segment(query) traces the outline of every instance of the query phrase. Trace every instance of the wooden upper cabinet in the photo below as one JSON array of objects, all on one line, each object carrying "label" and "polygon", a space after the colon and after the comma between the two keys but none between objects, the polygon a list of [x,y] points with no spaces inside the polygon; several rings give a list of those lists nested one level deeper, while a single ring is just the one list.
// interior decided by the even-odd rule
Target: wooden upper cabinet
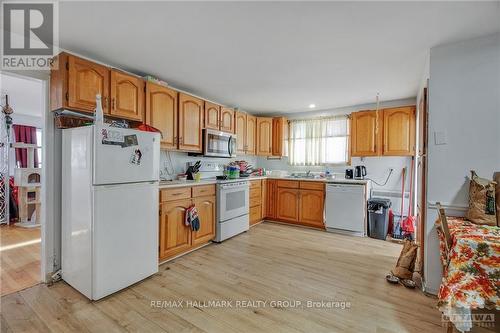
[{"label": "wooden upper cabinet", "polygon": [[257,119],[256,117],[249,114],[247,114],[246,133],[246,154],[253,155],[257,154],[256,153],[256,145],[257,123]]},{"label": "wooden upper cabinet", "polygon": [[177,136],[178,93],[175,91],[166,87],[149,82],[146,82],[146,123],[160,130],[162,135],[161,143],[161,147],[167,149],[177,149]]},{"label": "wooden upper cabinet", "polygon": [[301,189],[300,192],[299,222],[305,224],[320,227],[324,227],[324,198],[325,194],[323,190],[309,190]]},{"label": "wooden upper cabinet", "polygon": [[219,126],[221,110],[221,106],[207,101],[205,101],[205,111],[204,115],[205,119],[205,128],[217,130],[219,130]]},{"label": "wooden upper cabinet", "polygon": [[266,117],[257,117],[257,137],[256,154],[263,156],[268,156],[272,155],[272,151],[273,119]]},{"label": "wooden upper cabinet", "polygon": [[197,231],[193,231],[192,236],[192,245],[195,246],[206,243],[214,238],[215,234],[215,223],[216,205],[216,201],[215,196],[206,196],[193,199],[193,201],[197,209],[200,223],[200,229]]},{"label": "wooden upper cabinet", "polygon": [[179,136],[179,149],[182,150],[194,152],[202,152],[202,129],[204,121],[204,102],[200,99],[183,93],[179,93],[179,126],[178,130]]},{"label": "wooden upper cabinet", "polygon": [[288,121],[285,117],[273,117],[272,141],[272,156],[288,156],[288,134],[289,130]]},{"label": "wooden upper cabinet", "polygon": [[225,107],[222,107],[220,113],[220,130],[225,132],[234,133],[235,133],[235,113],[234,109]]},{"label": "wooden upper cabinet", "polygon": [[380,112],[374,111],[361,111],[359,112],[355,112],[351,114],[351,156],[363,157],[364,156],[375,156],[380,155],[382,151],[381,142],[382,126],[381,121],[379,118]]},{"label": "wooden upper cabinet", "polygon": [[415,117],[416,109],[413,105],[408,107],[402,107],[386,109],[383,110],[383,128],[384,132],[383,139],[383,155],[388,156],[411,156],[415,154]]},{"label": "wooden upper cabinet", "polygon": [[160,260],[177,255],[188,250],[191,246],[191,239],[192,235],[191,230],[185,223],[184,219],[187,208],[191,206],[192,202],[191,199],[179,200],[169,203],[161,203],[159,234],[159,245],[160,249],[159,254]]},{"label": "wooden upper cabinet", "polygon": [[278,187],[276,197],[277,195],[276,204],[276,218],[280,220],[292,222],[299,222],[299,189],[287,188]]},{"label": "wooden upper cabinet", "polygon": [[117,117],[131,120],[140,121],[144,121],[144,95],[145,81],[139,78],[116,70],[111,70],[111,90],[110,88],[111,101],[110,114]]},{"label": "wooden upper cabinet", "polygon": [[[61,107],[66,107],[74,110],[93,113],[96,107],[96,95],[100,94],[102,97],[103,110],[105,114],[109,113],[109,89],[110,71],[107,67],[70,55],[62,55],[59,59],[60,62],[66,60],[66,69],[64,69],[64,63],[59,65],[59,71],[67,70],[67,78],[62,71],[60,73],[62,81],[62,91],[66,91],[65,96],[60,95],[63,99]],[[67,81],[67,88],[64,86]],[[55,77],[57,81],[57,73]],[[55,87],[50,89],[58,89]]]},{"label": "wooden upper cabinet", "polygon": [[235,114],[235,123],[236,145],[236,154],[238,155],[245,154],[246,152],[246,136],[247,118],[247,114],[243,112],[236,111]]}]

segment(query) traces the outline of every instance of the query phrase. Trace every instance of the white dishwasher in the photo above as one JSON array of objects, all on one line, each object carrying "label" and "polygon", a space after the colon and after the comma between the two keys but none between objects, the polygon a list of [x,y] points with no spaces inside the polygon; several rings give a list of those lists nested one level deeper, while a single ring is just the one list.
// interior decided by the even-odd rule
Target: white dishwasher
[{"label": "white dishwasher", "polygon": [[326,225],[327,231],[360,236],[365,236],[366,232],[365,223],[366,208],[365,187],[363,184],[340,184],[327,184],[326,189]]}]

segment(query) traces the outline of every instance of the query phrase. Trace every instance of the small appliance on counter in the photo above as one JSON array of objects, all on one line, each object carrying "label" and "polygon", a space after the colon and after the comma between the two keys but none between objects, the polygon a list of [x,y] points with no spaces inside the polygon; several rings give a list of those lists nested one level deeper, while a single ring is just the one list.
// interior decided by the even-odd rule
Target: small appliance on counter
[{"label": "small appliance on counter", "polygon": [[346,169],[345,172],[345,179],[353,179],[353,169]]},{"label": "small appliance on counter", "polygon": [[366,175],[367,175],[366,168],[365,166],[356,166],[354,170],[354,179],[363,180]]}]

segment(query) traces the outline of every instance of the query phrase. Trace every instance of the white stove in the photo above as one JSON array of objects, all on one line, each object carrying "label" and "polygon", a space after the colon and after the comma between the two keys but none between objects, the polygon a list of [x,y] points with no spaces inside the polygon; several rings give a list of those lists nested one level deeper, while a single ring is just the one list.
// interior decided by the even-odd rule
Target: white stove
[{"label": "white stove", "polygon": [[[220,242],[246,231],[249,229],[249,185],[248,178],[240,178],[236,179],[217,180],[217,199],[216,234],[215,241]],[[216,162],[201,162],[199,171],[202,175],[202,179],[207,180],[212,180],[219,176],[223,175],[224,165]],[[195,162],[189,162],[187,166],[193,165]]]}]

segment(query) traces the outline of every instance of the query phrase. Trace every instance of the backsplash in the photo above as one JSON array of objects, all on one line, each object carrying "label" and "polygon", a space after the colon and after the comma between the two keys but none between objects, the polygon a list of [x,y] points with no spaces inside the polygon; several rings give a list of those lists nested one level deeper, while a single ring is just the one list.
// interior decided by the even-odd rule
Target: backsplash
[{"label": "backsplash", "polygon": [[[328,167],[328,170],[333,173],[340,174],[339,176],[344,176],[346,168],[353,168],[358,165],[364,165],[367,170],[367,177],[381,184],[384,183],[389,173],[390,167],[394,169],[393,173],[385,186],[380,186],[372,182],[373,188],[388,190],[392,190],[401,191],[401,177],[403,168],[407,166],[407,174],[406,178],[405,191],[409,191],[409,177],[411,161],[411,157],[367,157],[363,158],[353,157],[351,161],[351,166],[340,166]],[[319,166],[315,167],[309,166],[290,166],[288,163],[288,158],[276,159],[269,160],[265,157],[258,157],[258,166],[270,170],[285,170],[290,173],[295,172],[305,172],[310,170],[312,172],[325,172],[326,166]]]},{"label": "backsplash", "polygon": [[[220,158],[212,157],[194,156],[190,156],[184,152],[180,152],[170,151],[161,150],[160,157],[160,177],[163,179],[176,179],[177,174],[185,172],[186,168],[186,163],[195,161],[199,160],[207,162],[216,162],[226,164],[230,162],[235,161],[244,160],[255,167],[258,165],[256,165],[257,157],[255,156],[241,156],[234,158]],[[170,154],[170,158],[172,166],[170,166],[169,157]]]},{"label": "backsplash", "polygon": [[[215,162],[226,164],[232,161],[241,160],[245,160],[255,167],[262,167],[268,170],[285,170],[289,173],[298,172],[305,172],[309,170],[313,172],[324,172],[327,168],[323,166],[316,167],[306,166],[297,167],[288,165],[288,158],[269,160],[265,157],[249,156],[240,156],[232,159],[226,158],[219,158],[196,156],[188,156],[188,154],[183,152],[169,152],[162,150],[160,156],[160,170],[162,179],[175,179],[177,174],[185,172],[187,162],[193,162],[197,160]],[[410,157],[369,157],[363,158],[353,157],[351,163],[351,168],[357,165],[364,165],[367,169],[367,177],[381,184],[384,182],[387,177],[390,168],[394,169],[393,173],[385,186],[381,186],[372,182],[373,188],[386,190],[401,191],[401,176],[402,168],[407,167],[407,174],[406,178],[405,191],[409,190]],[[327,167],[330,172],[343,176],[345,172],[346,166]],[[168,155],[169,153],[172,167],[170,165]],[[167,168],[170,173],[167,172]]]}]

